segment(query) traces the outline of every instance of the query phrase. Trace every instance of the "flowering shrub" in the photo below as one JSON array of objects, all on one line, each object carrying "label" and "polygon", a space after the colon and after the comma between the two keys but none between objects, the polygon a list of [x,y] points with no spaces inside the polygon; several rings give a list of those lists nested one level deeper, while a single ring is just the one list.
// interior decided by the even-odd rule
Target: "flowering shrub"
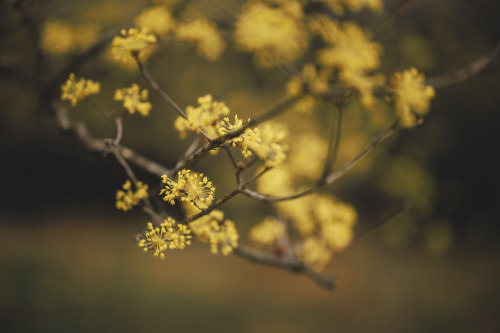
[{"label": "flowering shrub", "polygon": [[[74,26],[51,19],[42,25],[39,47],[46,57],[69,57],[79,52],[80,64],[69,66],[57,83],[47,89],[57,97],[49,103],[56,112],[61,127],[74,133],[91,149],[112,154],[129,176],[116,195],[116,208],[125,211],[140,207],[149,215],[149,221],[141,221],[146,227],[136,238],[139,247],[162,259],[168,257],[168,250],[184,250],[193,239],[210,244],[211,253],[236,254],[255,261],[304,272],[324,287],[333,287],[333,280],[322,273],[334,254],[345,250],[355,239],[359,213],[354,206],[333,195],[329,187],[396,131],[416,127],[428,112],[435,91],[417,68],[381,70],[384,51],[369,30],[355,21],[357,12],[362,10],[376,16],[384,10],[382,0],[248,0],[227,21],[213,19],[191,4],[161,2],[143,9],[128,25],[111,34],[98,35],[96,26]],[[232,48],[232,56],[246,56],[259,71],[278,69],[283,73],[282,98],[262,112],[243,110],[213,96],[210,91],[201,96],[190,96],[197,106],[180,107],[173,96],[158,83],[157,73],[148,71],[148,60],[163,61],[162,54],[166,48],[188,48],[211,64],[219,60]],[[174,145],[190,137],[193,142],[172,166],[166,167],[121,144],[125,127],[122,119],[136,112],[145,118],[165,107],[149,100],[153,94],[162,99],[178,117],[167,128],[178,131],[178,142],[168,143]],[[122,102],[119,111],[112,109],[112,103],[102,103],[95,98],[101,91],[100,83],[87,78],[76,79],[79,68],[106,47],[110,48],[105,63],[118,63],[142,76],[142,82],[127,83],[114,88],[114,96],[102,96],[102,100]],[[225,219],[224,205],[237,195],[268,204],[274,213],[254,221],[248,237],[239,234],[239,218]],[[78,104],[91,107],[115,124],[117,134],[112,138],[96,139],[76,125],[67,109]],[[226,193],[215,189],[227,181],[203,169],[201,161],[216,153],[217,163],[228,163],[234,170],[235,185]],[[343,123],[345,115],[356,108],[365,120],[354,124],[371,128],[362,135],[372,135],[363,145],[340,136],[344,126],[353,128],[353,123]],[[315,124],[317,130],[301,132],[295,124],[299,118],[303,124],[331,118],[331,125]],[[139,168],[157,177],[156,184],[146,184],[135,175]],[[174,220],[172,206],[182,210],[182,216]],[[242,246],[242,239],[250,240],[254,246]],[[392,114],[382,116],[387,109]]]}]

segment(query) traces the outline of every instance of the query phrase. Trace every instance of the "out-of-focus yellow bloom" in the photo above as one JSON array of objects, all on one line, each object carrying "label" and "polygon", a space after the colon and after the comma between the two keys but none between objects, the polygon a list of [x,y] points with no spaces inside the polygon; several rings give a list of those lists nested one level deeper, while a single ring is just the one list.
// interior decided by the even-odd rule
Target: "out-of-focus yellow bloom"
[{"label": "out-of-focus yellow bloom", "polygon": [[266,166],[274,167],[280,165],[286,158],[286,151],[288,150],[288,146],[284,141],[287,136],[287,131],[282,124],[272,122],[268,122],[252,130],[254,135],[245,138],[243,144],[253,151],[259,158],[263,160]]},{"label": "out-of-focus yellow bloom", "polygon": [[43,51],[48,54],[62,54],[73,50],[74,46],[74,32],[73,27],[68,24],[58,21],[48,21],[44,26],[42,31],[41,40],[41,46]]},{"label": "out-of-focus yellow bloom", "polygon": [[92,81],[81,78],[81,79],[77,81],[73,72],[69,76],[69,77],[65,83],[61,86],[62,93],[61,100],[67,100],[71,101],[71,105],[76,106],[77,102],[91,95],[99,93],[100,89],[100,83]]},{"label": "out-of-focus yellow bloom", "polygon": [[383,74],[379,74],[372,76],[367,76],[360,72],[345,72],[340,76],[344,82],[352,87],[358,91],[360,95],[360,101],[363,107],[370,110],[373,109],[375,102],[375,98],[373,94],[373,91],[376,86],[382,86],[385,82],[385,77]]},{"label": "out-of-focus yellow bloom", "polygon": [[136,191],[132,191],[132,186],[130,180],[127,180],[122,187],[123,190],[118,190],[116,194],[116,208],[125,211],[127,211],[131,209],[140,202],[141,199],[148,197],[148,185],[144,184],[139,181],[136,185]]},{"label": "out-of-focus yellow bloom", "polygon": [[294,177],[300,179],[312,179],[310,180],[318,179],[322,172],[327,154],[328,145],[326,141],[318,135],[310,134],[304,134],[296,138],[291,146],[287,163]]},{"label": "out-of-focus yellow bloom", "polygon": [[202,174],[193,172],[189,170],[184,169],[179,171],[177,177],[177,182],[169,179],[166,175],[162,176],[162,182],[166,184],[164,189],[161,190],[160,195],[164,196],[163,200],[168,202],[173,205],[175,204],[175,198],[179,198],[182,202],[187,201],[192,203],[199,208],[205,208],[213,202],[215,189],[210,180]]},{"label": "out-of-focus yellow bloom", "polygon": [[278,220],[274,217],[267,217],[261,222],[252,228],[249,235],[250,239],[257,243],[264,245],[273,245],[278,239],[284,235],[285,231],[285,226],[283,222]]},{"label": "out-of-focus yellow bloom", "polygon": [[317,271],[323,270],[326,265],[330,260],[332,256],[332,251],[328,247],[326,242],[323,238],[312,236],[305,239],[298,253],[299,258],[307,265],[312,267]]},{"label": "out-of-focus yellow bloom", "polygon": [[179,116],[174,123],[174,126],[180,133],[181,138],[187,137],[186,136],[187,131],[193,131],[198,133],[202,131],[207,134],[210,138],[214,138],[218,136],[217,125],[219,121],[231,112],[224,102],[214,101],[213,100],[211,95],[208,94],[198,98],[199,107],[188,106],[186,109],[187,120]]},{"label": "out-of-focus yellow bloom", "polygon": [[156,37],[145,29],[131,28],[127,30],[123,29],[120,36],[116,36],[112,41],[111,52],[113,59],[123,64],[128,65],[136,62],[131,53],[137,54],[140,61],[146,60],[154,49],[156,41]]},{"label": "out-of-focus yellow bloom", "polygon": [[159,5],[144,9],[134,20],[134,24],[141,29],[146,29],[152,33],[160,36],[164,36],[170,31],[174,29],[176,23],[170,12],[165,5]]},{"label": "out-of-focus yellow bloom", "polygon": [[143,116],[147,116],[149,113],[152,107],[151,103],[147,101],[148,97],[148,90],[144,89],[143,88],[142,92],[137,84],[132,84],[132,86],[127,88],[119,89],[115,91],[114,100],[117,101],[123,101],[123,105],[125,109],[127,109],[130,114],[134,114],[136,110]]},{"label": "out-of-focus yellow bloom", "polygon": [[303,236],[307,236],[311,235],[316,231],[317,227],[317,223],[312,215],[312,207],[314,204],[314,196],[310,195],[308,196],[304,196],[297,199],[279,202],[276,205],[278,210],[281,214],[289,219],[296,230]]},{"label": "out-of-focus yellow bloom", "polygon": [[435,96],[435,90],[430,86],[426,86],[424,75],[418,72],[414,67],[401,73],[395,73],[391,80],[391,86],[393,87],[394,95],[394,103],[396,112],[400,117],[400,124],[405,127],[411,127],[416,126],[417,116],[424,116],[428,111],[430,103],[430,99]]},{"label": "out-of-focus yellow bloom", "polygon": [[[286,164],[282,164],[265,173],[257,179],[257,188],[258,192],[268,195],[281,196],[293,193],[294,190],[293,185],[294,181],[293,176]],[[258,173],[262,170],[258,170],[257,173]]]},{"label": "out-of-focus yellow bloom", "polygon": [[[307,34],[304,26],[298,17],[302,16],[298,13],[289,11],[291,7],[279,6],[274,8],[264,3],[258,2],[253,2],[245,6],[236,23],[235,30],[235,39],[236,43],[241,49],[255,53],[256,58],[260,64],[266,67],[295,60],[300,55],[307,44]],[[294,5],[294,8],[301,9],[300,7]]]},{"label": "out-of-focus yellow bloom", "polygon": [[96,39],[99,28],[93,24],[85,24],[78,26],[73,26],[61,21],[51,20],[46,22],[41,33],[41,47],[45,54],[62,54],[84,48],[94,41]]},{"label": "out-of-focus yellow bloom", "polygon": [[[247,128],[243,132],[240,136],[230,139],[229,141],[233,147],[236,146],[240,146],[242,155],[247,158],[251,157],[252,153],[249,148],[246,142],[256,142],[260,140],[254,130]],[[228,117],[226,117],[221,121],[217,124],[217,128],[218,134],[222,136],[230,133],[239,129],[243,127],[243,121],[236,116],[235,114],[234,123],[231,123]]]},{"label": "out-of-focus yellow bloom", "polygon": [[138,246],[142,248],[145,253],[151,249],[155,251],[154,256],[162,259],[166,258],[164,252],[168,249],[182,249],[191,244],[191,230],[185,225],[179,224],[176,226],[175,220],[169,217],[158,227],[154,227],[150,221],[148,224],[147,229],[144,235],[146,239],[143,239],[139,242]]},{"label": "out-of-focus yellow bloom", "polygon": [[211,247],[211,252],[216,255],[220,250],[223,255],[227,255],[231,253],[234,248],[238,246],[238,242],[239,236],[237,230],[233,221],[229,220],[225,220],[223,224],[224,215],[222,211],[214,210],[209,214],[189,223],[189,225],[193,232],[200,241],[209,243]]},{"label": "out-of-focus yellow bloom", "polygon": [[188,42],[197,46],[197,51],[199,55],[211,61],[218,59],[220,55],[227,45],[219,32],[215,23],[203,17],[201,17],[191,21],[180,24],[176,30],[176,38]]},{"label": "out-of-focus yellow bloom", "polygon": [[324,17],[320,17],[311,23],[311,29],[319,33],[331,46],[324,49],[319,52],[319,61],[325,66],[338,68],[340,80],[360,92],[362,105],[367,108],[372,108],[374,104],[375,100],[373,96],[373,88],[384,83],[385,78],[381,75],[369,76],[365,74],[378,68],[380,64],[380,56],[382,49],[380,45],[371,41],[369,37],[354,23],[350,22],[345,23],[341,26],[336,22]]},{"label": "out-of-focus yellow bloom", "polygon": [[380,61],[381,46],[377,43],[371,41],[368,37],[355,23],[347,22],[340,27],[337,22],[333,22],[324,18],[323,22],[331,22],[326,24],[331,27],[326,30],[321,31],[322,35],[326,41],[332,44],[332,46],[319,52],[319,61],[324,65],[328,67],[338,67],[342,73],[353,73],[370,71],[378,68]]}]

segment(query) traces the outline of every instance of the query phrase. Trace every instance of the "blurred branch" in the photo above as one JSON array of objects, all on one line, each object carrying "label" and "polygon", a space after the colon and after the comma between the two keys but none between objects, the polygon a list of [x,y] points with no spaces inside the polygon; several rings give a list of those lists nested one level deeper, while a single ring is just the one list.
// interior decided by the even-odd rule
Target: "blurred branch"
[{"label": "blurred branch", "polygon": [[[62,130],[76,137],[80,141],[82,142],[86,149],[91,152],[104,153],[109,152],[109,145],[107,144],[105,139],[97,139],[92,136],[83,122],[79,121],[72,122],[68,116],[68,113],[65,107],[59,105],[53,107],[56,112],[56,118],[59,125]],[[169,172],[169,169],[149,159],[122,145],[117,145],[116,148],[121,155],[135,165],[154,175],[161,176]]]},{"label": "blurred branch", "polygon": [[490,65],[497,57],[500,53],[500,42],[493,49],[493,50],[477,59],[466,67],[457,70],[451,73],[446,74],[432,77],[427,79],[426,82],[427,84],[432,86],[437,89],[446,87],[458,84],[463,82],[478,74]]},{"label": "blurred branch", "polygon": [[247,247],[241,245],[236,248],[233,251],[236,255],[253,262],[264,265],[267,265],[291,271],[297,273],[302,273],[304,274],[316,282],[320,287],[331,290],[335,289],[335,277],[330,275],[323,275],[317,272],[297,259],[288,257],[280,257],[272,255]]},{"label": "blurred branch", "polygon": [[355,234],[355,238],[356,240],[371,233],[375,231],[379,228],[384,225],[398,216],[407,212],[408,212],[411,207],[411,204],[405,201],[402,205],[378,221],[360,230],[356,230]]},{"label": "blurred branch", "polygon": [[310,188],[295,194],[287,196],[279,197],[262,194],[255,191],[244,188],[242,189],[242,193],[257,200],[265,202],[273,202],[289,200],[299,198],[315,191],[321,187],[332,183],[343,175],[348,171],[364,157],[376,148],[376,146],[389,137],[399,128],[399,121],[396,121],[391,127],[381,134],[373,139],[367,147],[359,154],[341,168],[327,176],[324,180],[320,179],[320,181],[310,187]]}]

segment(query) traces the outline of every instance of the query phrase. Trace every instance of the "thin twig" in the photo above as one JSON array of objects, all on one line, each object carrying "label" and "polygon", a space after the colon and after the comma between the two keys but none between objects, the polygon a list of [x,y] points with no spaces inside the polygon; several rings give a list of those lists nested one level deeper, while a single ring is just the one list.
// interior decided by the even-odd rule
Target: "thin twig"
[{"label": "thin twig", "polygon": [[264,265],[267,265],[283,269],[296,273],[302,273],[315,281],[320,286],[326,289],[332,290],[335,289],[335,277],[330,275],[323,275],[315,271],[311,268],[305,265],[300,260],[284,257],[279,257],[240,245],[232,251],[234,253],[243,258],[256,263]]},{"label": "thin twig", "polygon": [[328,176],[323,183],[318,183],[303,191],[292,195],[279,197],[266,195],[244,188],[241,192],[246,195],[257,200],[267,202],[273,202],[291,200],[301,197],[316,191],[320,187],[328,185],[332,183],[352,168],[360,160],[367,155],[380,143],[392,135],[397,129],[399,125],[399,121],[396,121],[392,126],[380,135],[373,139],[369,145],[359,154],[341,168]]},{"label": "thin twig", "polygon": [[372,224],[371,224],[363,229],[355,231],[355,240],[367,235],[370,234],[396,217],[406,212],[410,209],[411,205],[407,202],[405,202],[399,207],[378,221]]},{"label": "thin twig", "polygon": [[463,82],[478,74],[480,72],[484,70],[487,66],[491,64],[496,57],[500,54],[500,41],[493,49],[493,50],[477,59],[466,67],[457,70],[451,73],[432,77],[428,78],[426,81],[427,84],[432,86],[437,89],[446,87],[458,84]]},{"label": "thin twig", "polygon": [[[66,108],[59,104],[52,107],[56,112],[56,119],[61,129],[67,133],[75,136],[85,147],[89,152],[104,153],[109,151],[108,146],[104,139],[97,139],[92,136],[83,122],[79,121],[72,122],[68,116]],[[159,177],[170,172],[169,169],[143,156],[131,149],[122,145],[118,145],[116,148],[123,157],[135,165],[145,170],[150,173]]]}]

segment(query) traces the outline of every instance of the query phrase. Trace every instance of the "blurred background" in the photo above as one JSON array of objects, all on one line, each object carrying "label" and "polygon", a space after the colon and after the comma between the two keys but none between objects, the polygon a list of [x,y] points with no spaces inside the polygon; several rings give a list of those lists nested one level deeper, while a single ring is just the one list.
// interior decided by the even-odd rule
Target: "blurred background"
[{"label": "blurred background", "polygon": [[[47,57],[38,65],[33,62],[36,52],[26,17],[8,1],[0,2],[0,153],[3,178],[0,205],[0,331],[5,332],[131,332],[154,330],[244,332],[500,332],[500,276],[498,164],[493,156],[500,148],[496,135],[500,108],[498,57],[483,71],[464,82],[437,90],[429,114],[420,128],[398,132],[328,190],[358,208],[360,230],[368,230],[344,252],[336,256],[325,272],[336,274],[338,289],[326,292],[304,276],[250,263],[234,256],[211,255],[206,244],[196,243],[185,251],[170,253],[164,262],[143,254],[132,240],[149,218],[138,210],[124,213],[115,209],[115,194],[127,177],[112,157],[89,154],[75,138],[62,134],[50,112],[39,107],[35,86],[25,81],[20,73],[41,73],[46,80],[76,54]],[[498,42],[500,2],[483,0],[399,1],[386,1],[384,14],[363,11],[349,17],[368,29],[384,49],[382,72],[389,73],[414,66],[431,78],[462,68],[493,51]],[[175,8],[189,6],[218,21],[228,45],[221,58],[213,63],[199,57],[192,46],[180,43],[167,44],[150,58],[148,66],[161,85],[182,106],[195,105],[197,97],[210,93],[244,118],[263,109],[284,94],[285,79],[277,70],[257,67],[251,55],[234,48],[226,17],[237,13],[242,1],[219,0],[178,2]],[[150,1],[95,0],[83,2],[49,1],[22,1],[28,13],[34,13],[40,26],[49,19],[80,25],[91,22],[101,34],[128,26]],[[124,144],[165,165],[172,166],[191,141],[180,140],[172,125],[176,115],[153,93],[151,116],[124,118]],[[369,112],[354,104],[346,113],[345,127],[338,165],[350,159],[395,119],[382,102],[379,109]],[[135,82],[145,88],[138,71],[122,69],[108,61],[106,49],[78,70],[77,75],[101,82],[102,90],[97,99],[112,109],[122,107],[111,99],[115,90]],[[239,197],[223,208],[227,217],[237,221],[241,244],[249,243],[246,231],[269,211],[269,207]],[[327,133],[321,106],[314,116],[291,114],[284,117],[291,133],[308,132]],[[92,134],[98,137],[114,136],[114,127],[80,103],[72,112],[72,118],[86,121]],[[218,196],[234,186],[222,176],[231,168],[213,157],[199,167],[218,181]],[[408,202],[412,209],[376,229],[376,221]],[[159,180],[139,171],[139,178],[152,185]],[[312,53],[304,55],[299,64],[307,62]]]}]

